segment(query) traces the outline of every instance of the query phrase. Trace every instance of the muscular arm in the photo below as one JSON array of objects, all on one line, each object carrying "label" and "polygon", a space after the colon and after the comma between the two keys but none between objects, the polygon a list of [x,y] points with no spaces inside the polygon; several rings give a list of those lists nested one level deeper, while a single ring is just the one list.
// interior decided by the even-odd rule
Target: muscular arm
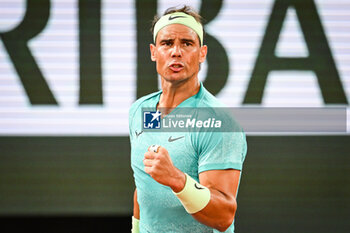
[{"label": "muscular arm", "polygon": [[[204,224],[220,231],[224,231],[232,224],[237,206],[236,201],[236,194],[239,182],[240,174],[240,170],[227,169],[229,170],[212,170],[203,172],[199,174],[200,183],[210,189],[210,202],[201,210],[191,215],[196,219],[196,220]],[[186,181],[186,177],[184,173],[174,166],[166,149],[160,146],[158,154],[151,151],[146,152],[144,162],[146,172],[159,183],[170,187],[174,192],[178,193],[184,188]]]},{"label": "muscular arm", "polygon": [[236,199],[236,195],[238,187],[240,175],[240,171],[231,169],[229,170],[216,170],[206,171],[199,174],[200,183],[210,189],[211,196],[210,200],[206,207],[200,211],[192,215],[196,220],[206,225],[216,229],[220,231],[224,231],[232,224],[235,214],[237,207]]}]

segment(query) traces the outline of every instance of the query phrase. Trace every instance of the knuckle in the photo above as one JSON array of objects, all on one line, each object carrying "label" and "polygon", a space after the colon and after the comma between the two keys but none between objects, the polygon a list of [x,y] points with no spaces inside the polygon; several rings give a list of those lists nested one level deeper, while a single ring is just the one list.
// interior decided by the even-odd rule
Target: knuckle
[{"label": "knuckle", "polygon": [[158,150],[158,152],[164,152],[165,148],[160,146]]}]

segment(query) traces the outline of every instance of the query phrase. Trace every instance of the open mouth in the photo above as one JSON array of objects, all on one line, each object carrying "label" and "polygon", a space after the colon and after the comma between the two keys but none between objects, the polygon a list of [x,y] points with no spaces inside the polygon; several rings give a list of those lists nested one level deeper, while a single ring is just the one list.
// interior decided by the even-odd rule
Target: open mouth
[{"label": "open mouth", "polygon": [[184,67],[184,65],[182,63],[178,62],[174,62],[170,64],[169,67],[172,71],[177,72],[181,71]]}]

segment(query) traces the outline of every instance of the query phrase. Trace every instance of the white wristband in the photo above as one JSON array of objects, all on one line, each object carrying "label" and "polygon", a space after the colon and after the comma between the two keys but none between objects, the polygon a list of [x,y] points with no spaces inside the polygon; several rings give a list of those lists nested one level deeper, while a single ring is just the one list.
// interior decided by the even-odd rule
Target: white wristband
[{"label": "white wristband", "polygon": [[132,218],[132,226],[131,233],[139,233],[139,219],[136,219],[133,215]]},{"label": "white wristband", "polygon": [[197,212],[201,210],[209,203],[210,199],[210,190],[206,187],[202,185],[195,180],[187,174],[185,173],[186,177],[186,181],[184,189],[178,193],[173,192],[178,198],[188,213],[192,214]]}]

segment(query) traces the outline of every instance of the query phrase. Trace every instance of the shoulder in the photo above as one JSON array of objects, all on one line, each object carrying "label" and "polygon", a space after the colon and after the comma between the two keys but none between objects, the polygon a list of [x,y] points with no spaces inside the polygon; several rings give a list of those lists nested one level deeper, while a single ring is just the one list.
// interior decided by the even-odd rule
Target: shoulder
[{"label": "shoulder", "polygon": [[140,108],[146,104],[147,104],[148,101],[156,97],[161,91],[157,91],[159,92],[155,92],[142,97],[136,100],[131,106],[129,110],[129,116],[131,116]]},{"label": "shoulder", "polygon": [[242,128],[235,118],[233,114],[232,108],[228,107],[229,106],[225,104],[203,87],[203,91],[202,98],[199,102],[198,106],[201,112],[201,115],[206,118],[210,117],[222,121],[222,127],[225,128],[224,132],[243,132]]},{"label": "shoulder", "polygon": [[198,107],[227,107],[225,104],[216,97],[209,92],[203,85],[202,88],[202,92],[200,102],[199,100],[197,108]]}]

